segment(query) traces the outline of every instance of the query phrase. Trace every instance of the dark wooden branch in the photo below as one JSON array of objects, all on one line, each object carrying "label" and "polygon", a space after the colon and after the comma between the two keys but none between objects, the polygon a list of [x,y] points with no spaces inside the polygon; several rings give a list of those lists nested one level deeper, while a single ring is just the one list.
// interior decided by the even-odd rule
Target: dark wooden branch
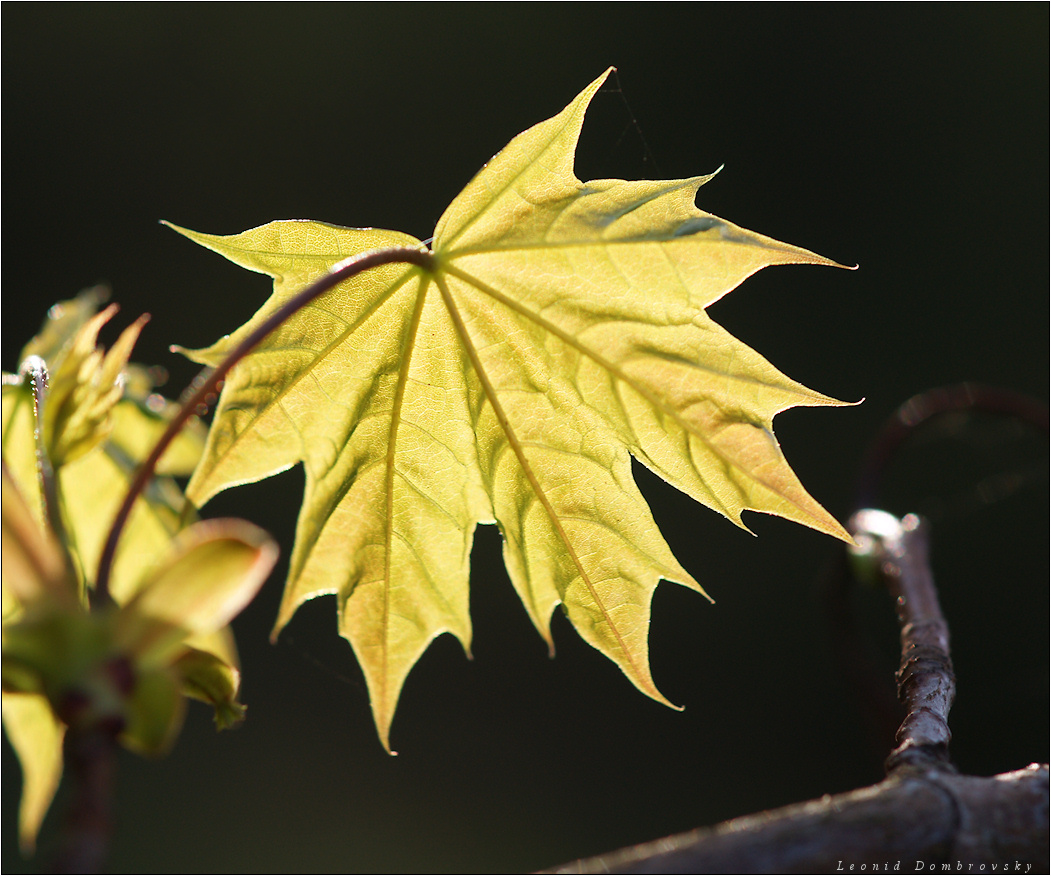
[{"label": "dark wooden branch", "polygon": [[948,748],[951,737],[947,718],[955,695],[955,680],[949,648],[949,628],[942,614],[929,563],[928,528],[918,516],[910,514],[899,520],[886,512],[867,509],[856,513],[848,525],[858,544],[851,552],[871,563],[893,599],[899,621],[902,653],[897,678],[899,699],[906,710],[906,716],[897,733],[898,746],[886,761],[888,774],[901,767],[911,765],[921,767],[936,766],[951,769]]},{"label": "dark wooden branch", "polygon": [[821,873],[873,871],[920,872],[947,867],[954,872],[991,872],[994,864],[998,871],[1047,873],[1051,868],[1049,848],[1049,775],[1046,763],[988,779],[958,775],[948,759],[950,735],[947,719],[956,689],[949,649],[949,630],[941,611],[928,560],[927,527],[915,514],[899,519],[883,511],[864,510],[855,514],[848,526],[857,543],[852,554],[886,585],[898,611],[902,647],[901,666],[897,675],[899,697],[908,712],[897,733],[898,746],[887,760],[888,779],[868,788],[739,819],[572,863],[546,873]]},{"label": "dark wooden branch", "polygon": [[808,873],[859,872],[863,864],[867,871],[913,873],[949,865],[952,872],[977,872],[980,865],[1008,872],[1048,873],[1048,765],[1033,765],[1023,770],[991,778],[973,778],[931,770],[924,774],[906,770],[877,785],[857,791],[742,818],[567,865],[547,873]]}]

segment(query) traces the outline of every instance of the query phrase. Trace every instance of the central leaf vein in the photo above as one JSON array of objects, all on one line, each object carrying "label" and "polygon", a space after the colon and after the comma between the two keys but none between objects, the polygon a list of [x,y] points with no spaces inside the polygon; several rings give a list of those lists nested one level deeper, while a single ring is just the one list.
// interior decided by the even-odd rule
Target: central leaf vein
[{"label": "central leaf vein", "polygon": [[497,391],[484,368],[470,335],[448,287],[441,275],[436,275],[435,280],[464,349],[481,384],[484,392],[530,486],[533,494],[544,509],[590,595],[616,640],[625,659],[630,662],[636,671],[640,671],[633,654],[624,641],[620,631],[595,586],[563,525],[560,517],[534,471],[499,399]]}]

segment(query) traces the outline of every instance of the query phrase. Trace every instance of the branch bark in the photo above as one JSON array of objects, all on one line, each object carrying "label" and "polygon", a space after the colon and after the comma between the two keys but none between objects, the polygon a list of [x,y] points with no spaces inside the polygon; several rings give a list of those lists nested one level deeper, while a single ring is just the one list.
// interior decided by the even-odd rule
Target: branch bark
[{"label": "branch bark", "polygon": [[966,872],[1049,872],[1049,772],[1046,763],[990,778],[959,776],[950,761],[948,715],[956,690],[949,648],[949,630],[941,611],[928,559],[927,527],[915,514],[899,519],[883,511],[863,510],[854,515],[848,526],[858,545],[851,550],[856,562],[886,585],[898,611],[902,650],[897,693],[907,712],[896,737],[897,747],[886,760],[887,779],[871,787],[747,817],[572,863],[545,873],[809,873],[861,871],[922,872],[932,869]]},{"label": "branch bark", "polygon": [[906,716],[897,733],[898,746],[886,761],[888,775],[905,766],[952,768],[948,750],[951,734],[948,723],[948,714],[955,696],[956,682],[949,649],[949,629],[941,610],[929,563],[928,528],[917,515],[910,514],[899,520],[886,512],[868,509],[856,513],[848,525],[858,544],[852,551],[858,558],[877,567],[877,574],[889,591],[897,611],[902,648],[900,666],[896,676],[899,700],[906,709]]},{"label": "branch bark", "polygon": [[922,872],[947,865],[952,871],[975,872],[984,864],[988,873],[993,865],[1007,872],[1048,872],[1048,766],[1035,764],[1023,770],[990,778],[965,777],[936,770],[920,771],[904,770],[869,788],[743,818],[577,862],[546,872],[563,873],[828,873],[858,871]]}]

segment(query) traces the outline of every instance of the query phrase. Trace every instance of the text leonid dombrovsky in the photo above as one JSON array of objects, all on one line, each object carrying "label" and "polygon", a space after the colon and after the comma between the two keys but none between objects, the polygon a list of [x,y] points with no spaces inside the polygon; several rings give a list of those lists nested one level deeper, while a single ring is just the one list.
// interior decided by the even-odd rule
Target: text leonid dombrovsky
[{"label": "text leonid dombrovsky", "polygon": [[868,862],[858,863],[839,860],[835,872],[862,872],[875,873],[880,872],[947,873],[1029,873],[1032,869],[1032,863],[1017,861],[1007,861],[1000,863],[972,863],[961,861],[930,863],[922,860],[908,861]]}]

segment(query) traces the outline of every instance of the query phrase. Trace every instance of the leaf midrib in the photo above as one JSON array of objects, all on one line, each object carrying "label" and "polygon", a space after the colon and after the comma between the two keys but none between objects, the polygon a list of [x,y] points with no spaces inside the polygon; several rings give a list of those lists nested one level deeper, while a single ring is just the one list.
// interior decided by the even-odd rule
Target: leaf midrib
[{"label": "leaf midrib", "polygon": [[465,324],[448,287],[441,274],[436,274],[435,280],[462,344],[481,383],[485,394],[531,488],[545,510],[588,591],[615,639],[625,659],[631,666],[638,680],[644,682],[648,679],[648,673],[638,666],[634,656],[623,639],[619,630],[598,593],[562,524],[561,519],[551,503],[525,455],[524,448],[513,429],[499,400],[498,395],[485,370]]},{"label": "leaf midrib", "polygon": [[384,568],[381,625],[382,635],[380,684],[382,693],[379,698],[387,711],[389,694],[388,688],[390,655],[389,634],[392,541],[394,534],[394,485],[396,448],[401,420],[401,414],[412,357],[430,282],[424,280],[420,285],[411,320],[408,337],[403,350],[402,361],[391,409],[391,419],[387,444],[385,480],[386,503],[384,545]]}]

